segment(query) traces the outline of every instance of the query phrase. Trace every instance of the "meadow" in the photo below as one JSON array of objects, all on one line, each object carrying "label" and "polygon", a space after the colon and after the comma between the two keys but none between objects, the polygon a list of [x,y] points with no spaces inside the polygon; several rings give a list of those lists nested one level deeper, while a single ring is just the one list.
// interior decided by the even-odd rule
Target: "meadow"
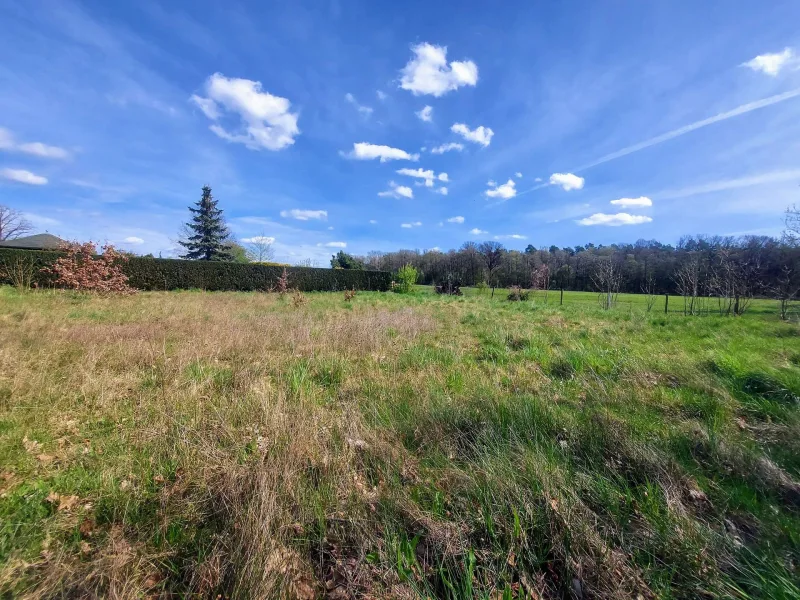
[{"label": "meadow", "polygon": [[[563,307],[552,290],[547,301],[508,302],[504,291],[444,298],[422,288],[408,295],[361,291],[349,302],[340,293],[310,293],[300,300],[266,293],[146,292],[119,298],[55,291],[22,292],[0,287],[0,598],[477,598],[510,600],[514,598],[799,598],[800,586],[800,324],[778,320],[773,302],[757,301],[745,316],[663,314],[663,296],[649,313],[641,296],[622,297],[614,309],[602,311],[594,294],[566,293]],[[682,300],[670,298],[670,309],[679,310]]]}]

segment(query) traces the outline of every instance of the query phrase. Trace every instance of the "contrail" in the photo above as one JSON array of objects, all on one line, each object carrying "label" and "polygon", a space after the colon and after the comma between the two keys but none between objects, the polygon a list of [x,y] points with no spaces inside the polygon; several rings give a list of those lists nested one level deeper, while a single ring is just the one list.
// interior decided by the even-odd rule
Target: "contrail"
[{"label": "contrail", "polygon": [[800,96],[800,88],[745,104],[726,112],[720,113],[712,117],[698,121],[655,137],[619,150],[578,168],[576,171],[582,171],[672,139],[712,124],[732,118],[762,108],[776,104],[795,97]]},{"label": "contrail", "polygon": [[[783,93],[742,105],[733,109],[693,123],[608,154],[594,161],[573,170],[572,172],[579,172],[633,153],[675,138],[715,123],[722,121],[766,107],[800,96],[800,87]],[[517,196],[525,194],[547,187],[550,183],[544,183],[529,189],[518,192]]]}]

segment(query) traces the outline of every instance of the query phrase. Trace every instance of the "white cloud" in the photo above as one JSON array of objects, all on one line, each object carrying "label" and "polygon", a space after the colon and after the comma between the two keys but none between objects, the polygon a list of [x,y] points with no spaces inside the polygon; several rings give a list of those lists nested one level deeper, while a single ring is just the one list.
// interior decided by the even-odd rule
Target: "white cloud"
[{"label": "white cloud", "polygon": [[561,174],[563,173],[553,173],[550,178],[549,181],[551,185],[559,185],[564,191],[579,190],[583,188],[585,182],[584,178],[575,175],[571,173]]},{"label": "white cloud", "polygon": [[280,212],[280,216],[286,218],[291,218],[302,221],[315,220],[327,220],[328,215],[327,211],[323,210],[292,209],[290,210],[284,210]]},{"label": "white cloud", "polygon": [[496,187],[497,185],[496,181],[491,179],[489,181],[488,179],[487,185],[491,187]]},{"label": "white cloud", "polygon": [[390,189],[386,191],[380,192],[379,191],[378,196],[383,197],[391,197],[398,198],[402,197],[407,198],[413,198],[413,190],[406,186],[402,186],[393,181],[389,182]]},{"label": "white cloud", "polygon": [[400,87],[411,92],[415,95],[428,94],[438,97],[465,85],[475,86],[478,79],[478,69],[475,63],[469,60],[465,61],[453,61],[448,64],[446,57],[447,53],[446,47],[432,45],[428,43],[423,43],[412,47],[412,51],[415,55],[402,70]]},{"label": "white cloud", "polygon": [[275,242],[275,238],[270,236],[254,236],[247,238],[242,238],[242,242],[248,243],[259,244],[272,244]]},{"label": "white cloud", "polygon": [[435,194],[436,193],[443,195],[448,195],[448,188],[444,186],[441,186],[435,190]]},{"label": "white cloud", "polygon": [[346,242],[336,241],[332,241],[334,242],[329,242],[322,244],[317,244],[318,246],[322,246],[330,248],[344,248],[348,247]]},{"label": "white cloud", "polygon": [[204,98],[194,94],[190,98],[191,101],[198,106],[205,115],[207,117],[212,120],[216,120],[221,116],[215,101],[208,98]]},{"label": "white cloud", "polygon": [[377,220],[372,219],[368,221],[370,222],[369,223],[374,225],[378,223]]},{"label": "white cloud", "polygon": [[520,172],[516,172],[515,175],[517,179],[518,177],[518,179],[523,177],[522,173]]},{"label": "white cloud", "polygon": [[485,190],[485,196],[493,198],[500,198],[504,200],[512,198],[517,194],[515,182],[510,178],[505,184],[498,186],[491,180],[488,185],[493,186],[494,189]]},{"label": "white cloud", "polygon": [[190,98],[204,113],[211,121],[218,121],[222,115],[222,109],[239,117],[240,122],[238,130],[232,133],[217,123],[210,126],[211,130],[220,137],[229,141],[243,144],[250,149],[257,150],[265,149],[274,151],[288,147],[294,143],[294,139],[300,132],[297,126],[298,114],[289,112],[291,105],[290,100],[262,91],[261,82],[238,78],[228,78],[219,73],[214,73],[205,83],[206,98],[194,95]]},{"label": "white cloud", "polygon": [[65,149],[55,146],[51,146],[38,142],[33,142],[29,143],[25,143],[18,146],[17,149],[21,152],[46,158],[51,158],[64,159],[69,157],[69,153]]},{"label": "white cloud", "polygon": [[359,104],[355,98],[350,92],[345,95],[345,99],[351,104],[356,107],[359,113],[368,116],[372,114],[373,108]]},{"label": "white cloud", "polygon": [[139,245],[144,243],[144,239],[134,236],[128,236],[130,237],[126,237],[123,241],[126,243],[135,245]]},{"label": "white cloud", "polygon": [[435,176],[434,172],[431,170],[424,170],[421,168],[415,169],[403,168],[396,171],[398,174],[418,178],[424,180],[424,185],[427,187],[432,187]]},{"label": "white cloud", "polygon": [[792,49],[787,47],[781,53],[769,53],[757,56],[741,65],[774,77],[778,75],[783,68],[793,61],[794,53]]},{"label": "white cloud", "polygon": [[443,154],[443,153],[455,150],[456,151],[462,151],[464,146],[460,143],[452,142],[450,143],[446,143],[439,146],[431,149],[431,153],[436,154]]},{"label": "white cloud", "polygon": [[631,215],[627,213],[606,214],[604,213],[596,213],[588,217],[576,221],[579,225],[588,226],[598,225],[613,226],[634,225],[652,222],[652,218],[647,216],[639,215]]},{"label": "white cloud", "polygon": [[378,158],[381,162],[385,162],[389,160],[404,160],[417,161],[419,158],[419,154],[410,154],[400,149],[394,148],[384,145],[377,145],[369,143],[362,142],[358,143],[354,143],[354,147],[351,152],[343,155],[349,158],[360,160],[370,160]]},{"label": "white cloud", "polygon": [[534,181],[537,182],[541,182],[542,180],[542,178],[540,177],[536,177]]},{"label": "white cloud", "polygon": [[527,237],[523,235],[517,234],[509,234],[505,235],[500,235],[494,237],[498,240],[502,239],[506,239],[521,240],[527,239]]},{"label": "white cloud", "polygon": [[434,247],[428,249],[427,252],[441,252],[440,248],[438,246],[434,246]]},{"label": "white cloud", "polygon": [[449,182],[449,178],[447,173],[445,172],[441,172],[437,177],[438,180],[444,182]]},{"label": "white cloud", "polygon": [[456,216],[447,219],[447,222],[452,223],[463,224],[465,220],[463,216]]},{"label": "white cloud", "polygon": [[403,223],[401,224],[401,228],[405,228],[409,229],[414,227],[418,227],[422,225],[422,223],[418,221],[414,222],[408,223]]},{"label": "white cloud", "polygon": [[430,106],[426,106],[419,111],[415,113],[419,119],[425,122],[432,122],[432,116],[433,108]]},{"label": "white cloud", "polygon": [[473,228],[469,233],[473,235],[479,235],[488,233],[487,231],[476,228]]},{"label": "white cloud", "polygon": [[19,152],[46,158],[67,159],[70,155],[68,151],[60,147],[47,145],[39,142],[16,143],[12,134],[9,130],[0,127],[0,150]]},{"label": "white cloud", "polygon": [[493,130],[491,128],[480,126],[473,130],[470,130],[466,124],[460,123],[456,123],[451,126],[451,131],[462,136],[465,140],[481,144],[485,147],[489,145],[494,134]]},{"label": "white cloud", "polygon": [[5,168],[5,169],[0,170],[0,177],[21,183],[33,185],[43,185],[48,183],[48,179],[46,177],[40,176],[26,170]]},{"label": "white cloud", "polygon": [[388,97],[386,93],[380,90],[376,90],[376,94],[379,100],[383,101],[384,100]]},{"label": "white cloud", "polygon": [[617,206],[624,207],[649,207],[653,204],[651,199],[647,197],[642,196],[637,198],[622,198],[610,201],[610,204]]}]

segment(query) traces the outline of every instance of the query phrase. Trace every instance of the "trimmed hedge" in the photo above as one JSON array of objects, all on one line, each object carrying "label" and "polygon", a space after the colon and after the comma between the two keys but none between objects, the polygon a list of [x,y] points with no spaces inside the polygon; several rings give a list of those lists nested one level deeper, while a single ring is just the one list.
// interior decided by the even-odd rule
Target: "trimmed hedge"
[{"label": "trimmed hedge", "polygon": [[[282,275],[284,267],[253,264],[132,257],[123,265],[123,270],[129,278],[129,284],[136,289],[149,290],[203,289],[210,291],[266,291],[275,286],[278,279]],[[302,291],[341,291],[347,289],[379,291],[387,291],[391,283],[391,273],[382,271],[353,270],[298,267],[286,267],[290,288],[296,288]],[[10,283],[2,268],[4,264],[12,264],[19,258],[31,262],[36,270],[34,281],[41,287],[52,286],[52,276],[40,272],[41,268],[52,265],[59,256],[60,252],[0,248],[0,283]]]}]

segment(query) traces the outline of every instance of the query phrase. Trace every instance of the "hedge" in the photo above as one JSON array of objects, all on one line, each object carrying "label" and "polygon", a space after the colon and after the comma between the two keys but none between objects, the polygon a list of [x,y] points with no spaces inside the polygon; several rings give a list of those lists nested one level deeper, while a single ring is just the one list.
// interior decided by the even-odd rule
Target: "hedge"
[{"label": "hedge", "polygon": [[[201,289],[211,291],[266,291],[274,287],[284,268],[280,266],[136,257],[131,257],[123,266],[123,270],[129,278],[129,283],[132,287],[143,290]],[[300,267],[286,267],[290,288],[296,288],[302,291],[339,291],[347,289],[382,291],[387,291],[391,283],[391,273],[381,271],[331,269]],[[40,272],[41,268],[52,265],[59,256],[60,252],[0,248],[0,283],[12,283],[4,272],[3,266],[13,264],[20,259],[31,263],[36,271],[34,279],[38,286],[45,287],[52,285],[52,276]]]}]

